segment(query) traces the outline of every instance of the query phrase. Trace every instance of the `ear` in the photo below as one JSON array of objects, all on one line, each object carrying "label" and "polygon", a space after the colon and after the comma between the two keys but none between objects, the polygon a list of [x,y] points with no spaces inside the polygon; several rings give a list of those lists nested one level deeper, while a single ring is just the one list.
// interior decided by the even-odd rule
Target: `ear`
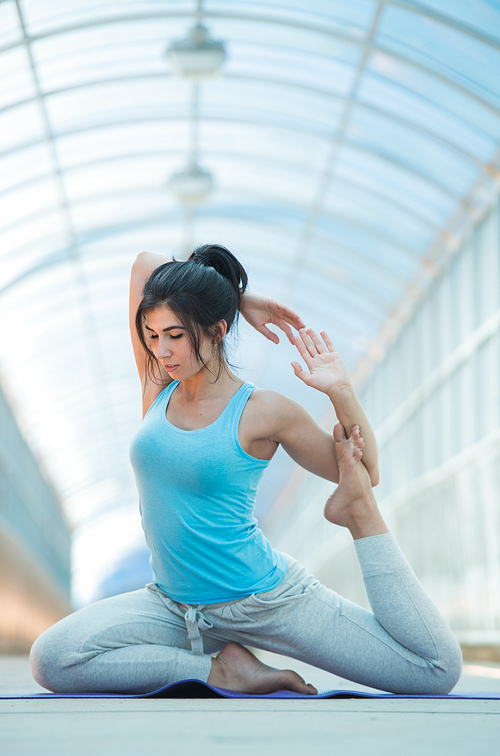
[{"label": "ear", "polygon": [[225,320],[221,320],[215,324],[212,328],[212,334],[213,344],[219,344],[224,338],[227,332],[227,323]]}]

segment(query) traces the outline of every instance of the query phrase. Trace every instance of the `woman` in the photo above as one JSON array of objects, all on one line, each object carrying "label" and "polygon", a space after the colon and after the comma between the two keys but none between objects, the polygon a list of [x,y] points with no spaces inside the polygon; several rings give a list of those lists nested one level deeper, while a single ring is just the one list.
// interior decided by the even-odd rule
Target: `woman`
[{"label": "woman", "polygon": [[[249,645],[294,657],[354,681],[380,689],[402,693],[449,693],[461,672],[461,652],[452,634],[417,580],[378,511],[371,487],[379,482],[375,437],[354,393],[344,364],[327,335],[300,328],[300,338],[292,335],[290,324],[304,325],[286,308],[246,292],[247,276],[237,259],[223,246],[206,245],[197,249],[185,263],[146,253],[139,255],[132,269],[130,309],[132,343],[143,388],[144,421],[132,443],[131,456],[140,496],[142,522],[151,555],[154,582],[141,590],[99,601],[62,620],[36,640],[31,654],[34,677],[42,685],[57,692],[148,692],[180,679],[196,678],[222,688],[249,693],[268,693],[282,688],[313,695],[316,689],[290,670],[277,670],[263,664],[244,646]],[[272,549],[253,518],[253,505],[259,480],[280,443],[298,465],[339,485],[324,507],[326,519],[351,530],[373,614],[339,596],[309,575],[293,558]],[[261,332],[277,341],[265,324],[274,322],[284,329],[306,364],[292,363],[296,376],[308,385],[329,395],[339,420],[332,436],[318,426],[299,404],[274,392],[256,389],[233,374],[224,355],[224,340],[239,311]]]}]

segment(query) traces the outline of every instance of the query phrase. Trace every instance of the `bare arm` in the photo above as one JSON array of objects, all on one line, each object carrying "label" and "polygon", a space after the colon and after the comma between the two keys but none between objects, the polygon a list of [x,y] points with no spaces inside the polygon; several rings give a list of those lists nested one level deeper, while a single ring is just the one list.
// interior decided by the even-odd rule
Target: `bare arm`
[{"label": "bare arm", "polygon": [[243,413],[239,428],[239,439],[244,450],[253,457],[264,459],[271,459],[280,444],[290,457],[303,468],[321,477],[334,482],[339,482],[339,472],[334,450],[334,442],[333,435],[320,427],[304,408],[299,403],[276,392],[264,389],[256,389],[251,395],[248,404],[252,411]]},{"label": "bare arm", "polygon": [[302,467],[312,473],[327,480],[337,483],[339,482],[339,472],[337,460],[335,455],[333,434],[320,427],[302,406],[288,399],[288,411],[285,417],[282,413],[280,427],[274,438],[294,461]]},{"label": "bare arm", "polygon": [[357,398],[344,362],[326,333],[321,330],[322,342],[312,329],[301,329],[299,338],[295,336],[295,344],[308,369],[306,370],[297,362],[292,363],[296,375],[306,384],[327,394],[333,404],[338,419],[344,427],[349,435],[353,426],[358,425],[364,441],[363,462],[369,473],[372,486],[379,484],[378,453],[375,436],[366,416]]},{"label": "bare arm", "polygon": [[142,252],[137,257],[132,267],[130,283],[129,302],[129,325],[133,349],[137,367],[141,380],[144,386],[146,370],[146,354],[137,334],[135,322],[138,307],[142,297],[142,293],[146,282],[157,267],[168,261],[168,258],[157,254],[146,252]]},{"label": "bare arm", "polygon": [[159,394],[172,380],[160,364],[155,367],[154,382],[149,378],[147,371],[147,355],[137,333],[135,322],[138,307],[141,300],[144,286],[146,282],[156,268],[169,260],[165,256],[147,252],[142,252],[137,257],[132,267],[130,283],[129,312],[129,325],[134,355],[143,391],[143,416]]}]

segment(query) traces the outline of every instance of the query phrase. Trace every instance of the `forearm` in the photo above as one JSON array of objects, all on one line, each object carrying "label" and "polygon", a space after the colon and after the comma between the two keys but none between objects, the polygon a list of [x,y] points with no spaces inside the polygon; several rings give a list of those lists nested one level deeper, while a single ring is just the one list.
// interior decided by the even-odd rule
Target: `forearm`
[{"label": "forearm", "polygon": [[[130,282],[129,317],[130,331],[135,358],[141,381],[145,387],[149,377],[150,367],[151,367],[142,342],[139,337],[136,326],[136,317],[139,305],[142,299],[144,286],[154,270],[164,263],[168,262],[168,258],[157,254],[142,251],[136,258],[132,267]],[[155,369],[155,374],[166,386],[170,381],[170,377],[159,363]]]},{"label": "forearm", "polygon": [[327,393],[334,407],[338,421],[342,423],[349,436],[353,425],[358,425],[364,441],[363,455],[362,460],[369,474],[372,486],[376,486],[379,482],[378,455],[377,444],[374,433],[363,409],[357,398],[353,387],[351,385]]}]

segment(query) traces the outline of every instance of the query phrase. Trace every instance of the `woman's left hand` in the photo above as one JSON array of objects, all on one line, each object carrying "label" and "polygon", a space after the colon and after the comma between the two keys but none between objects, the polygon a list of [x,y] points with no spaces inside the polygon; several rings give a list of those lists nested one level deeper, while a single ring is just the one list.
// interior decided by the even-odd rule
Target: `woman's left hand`
[{"label": "woman's left hand", "polygon": [[324,331],[320,331],[323,342],[312,329],[303,328],[299,332],[300,337],[294,337],[294,343],[307,366],[308,372],[297,362],[291,362],[296,376],[309,386],[328,394],[351,388],[351,383],[347,369],[342,358],[335,348],[328,334]]},{"label": "woman's left hand", "polygon": [[241,308],[241,313],[247,322],[268,339],[277,345],[279,342],[279,337],[268,328],[266,324],[273,324],[285,332],[290,342],[295,345],[293,332],[291,326],[298,330],[305,327],[302,320],[293,310],[277,300],[247,291],[242,295]]}]

